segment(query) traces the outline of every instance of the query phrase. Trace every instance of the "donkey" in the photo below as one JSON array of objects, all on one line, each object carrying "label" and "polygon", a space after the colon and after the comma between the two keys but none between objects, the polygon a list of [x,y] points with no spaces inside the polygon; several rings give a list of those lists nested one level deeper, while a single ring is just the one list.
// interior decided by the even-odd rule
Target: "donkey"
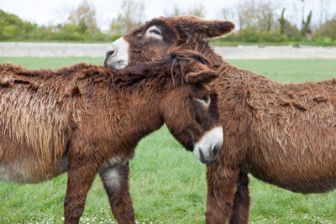
[{"label": "donkey", "polygon": [[[135,147],[141,138],[159,128],[165,123],[172,134],[186,149],[192,151],[201,162],[208,163],[213,161],[223,142],[223,130],[220,125],[216,101],[216,94],[207,88],[208,84],[217,78],[218,74],[208,68],[209,62],[199,53],[187,51],[173,51],[161,60],[150,63],[143,63],[118,71],[87,64],[79,64],[55,71],[45,70],[34,71],[7,64],[0,66],[0,180],[21,183],[36,183],[48,180],[67,171],[68,177],[67,188],[64,205],[64,223],[78,223],[84,209],[86,196],[97,173],[99,173],[109,198],[111,209],[132,214],[119,222],[130,223],[134,221],[133,211],[124,205],[131,201],[127,184],[123,183],[124,179],[128,174],[128,170],[124,173],[118,173],[118,165],[127,163],[133,156]],[[118,185],[126,187],[115,192]]]},{"label": "donkey", "polygon": [[221,122],[225,132],[225,141],[215,162],[207,167],[207,183],[208,187],[206,215],[206,223],[247,223],[250,203],[248,187],[248,173],[261,180],[295,192],[306,193],[325,192],[336,188],[336,79],[319,82],[313,82],[297,84],[280,84],[260,75],[244,70],[239,69],[227,63],[208,46],[207,39],[228,33],[234,28],[234,24],[226,21],[210,20],[202,20],[196,17],[162,17],[152,20],[127,34],[113,44],[111,49],[106,55],[105,66],[119,68],[139,62],[150,61],[164,56],[171,47],[177,47],[196,50],[211,60],[211,68],[221,73],[217,81],[209,86],[218,93],[218,104]]}]

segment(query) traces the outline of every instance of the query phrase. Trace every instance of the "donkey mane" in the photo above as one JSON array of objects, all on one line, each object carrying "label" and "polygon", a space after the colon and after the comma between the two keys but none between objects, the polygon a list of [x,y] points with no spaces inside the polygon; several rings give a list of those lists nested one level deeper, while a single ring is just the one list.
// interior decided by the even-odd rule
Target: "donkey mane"
[{"label": "donkey mane", "polygon": [[[7,64],[0,64],[0,87],[10,87],[16,84],[26,84],[36,89],[40,87],[39,82],[54,78],[62,78],[74,80],[86,80],[93,83],[103,82],[106,83],[115,89],[133,89],[138,87],[150,80],[156,80],[157,88],[163,87],[169,80],[172,80],[175,86],[175,80],[177,80],[179,84],[185,84],[186,66],[196,61],[207,65],[211,64],[205,57],[200,54],[193,51],[176,49],[166,56],[156,61],[140,63],[121,70],[118,70],[85,63],[81,63],[55,70],[29,70],[17,65]],[[168,69],[171,73],[167,73]]]}]

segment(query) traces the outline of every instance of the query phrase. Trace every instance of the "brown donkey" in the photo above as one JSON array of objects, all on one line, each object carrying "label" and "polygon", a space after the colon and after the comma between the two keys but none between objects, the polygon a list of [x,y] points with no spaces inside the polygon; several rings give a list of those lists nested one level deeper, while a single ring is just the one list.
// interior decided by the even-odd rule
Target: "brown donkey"
[{"label": "brown donkey", "polygon": [[[78,223],[84,208],[86,196],[97,173],[99,173],[109,198],[110,204],[117,217],[122,212],[130,214],[119,223],[134,223],[133,210],[127,205],[131,202],[127,184],[123,183],[129,172],[119,173],[118,164],[125,164],[132,158],[136,144],[142,137],[159,128],[165,123],[174,137],[189,150],[193,150],[198,159],[205,163],[213,161],[223,142],[223,132],[219,124],[216,100],[216,95],[205,86],[217,77],[217,73],[207,68],[208,61],[199,54],[189,51],[174,51],[160,61],[139,64],[120,71],[116,71],[93,65],[80,64],[53,72],[48,70],[33,71],[10,65],[0,65],[0,180],[21,183],[36,183],[50,179],[64,172],[68,173],[67,189],[64,206],[65,223]],[[121,184],[124,188],[119,188]]]},{"label": "brown donkey", "polygon": [[[210,59],[213,68],[221,74],[215,83],[211,84],[212,89],[217,92],[220,117],[225,133],[223,146],[215,162],[208,166],[207,173],[208,193],[207,198],[206,223],[247,223],[250,203],[248,188],[248,172],[263,181],[297,192],[304,193],[323,192],[333,190],[336,186],[336,79],[321,82],[296,84],[281,84],[264,77],[245,70],[242,70],[228,64],[208,46],[207,39],[230,32],[235,27],[231,22],[202,20],[195,17],[176,17],[168,18],[163,17],[149,21],[141,27],[127,34],[113,44],[113,48],[107,54],[104,65],[122,69],[125,65],[131,65],[140,61],[149,61],[163,56],[172,47],[178,47],[195,50],[203,54]],[[128,169],[126,165],[123,169]]]}]

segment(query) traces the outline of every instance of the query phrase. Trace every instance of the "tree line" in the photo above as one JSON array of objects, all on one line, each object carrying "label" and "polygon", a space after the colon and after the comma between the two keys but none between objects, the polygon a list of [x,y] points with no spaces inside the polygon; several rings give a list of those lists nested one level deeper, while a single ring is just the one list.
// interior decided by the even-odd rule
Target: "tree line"
[{"label": "tree line", "polygon": [[37,24],[25,21],[13,14],[8,13],[0,9],[0,41],[82,41],[93,42],[112,41],[119,37],[120,33],[103,33],[97,25],[96,18],[96,12],[93,6],[89,4],[86,0],[84,0],[75,10],[71,11],[66,22],[62,24],[43,26],[38,26]]},{"label": "tree line", "polygon": [[[336,45],[336,11],[333,16],[327,13],[328,9],[327,8],[330,4],[330,0],[320,0],[320,11],[318,16],[318,10],[315,10],[315,15],[312,10],[306,11],[305,8],[305,0],[295,0],[296,4],[296,11],[301,12],[294,14],[301,15],[300,19],[290,19],[289,10],[281,4],[281,1],[273,0],[261,0],[257,1],[253,0],[245,0],[240,2],[235,9],[222,9],[222,15],[224,19],[236,18],[238,27],[238,31],[224,40],[230,42],[259,43],[290,43],[297,44],[301,43],[321,45]],[[317,17],[319,22],[314,24],[312,19]]]},{"label": "tree line", "polygon": [[[227,37],[214,41],[218,44],[264,43],[279,44],[286,44],[290,43],[297,44],[304,43],[322,45],[336,45],[336,15],[328,15],[327,10],[330,0],[320,0],[320,15],[315,15],[312,10],[305,12],[305,0],[295,0],[301,4],[301,9],[296,9],[302,14],[301,21],[293,20],[290,16],[286,7],[281,7],[280,0],[243,0],[234,8],[223,8],[217,18],[221,19],[235,21],[237,28],[235,32]],[[62,24],[46,26],[40,26],[23,20],[17,16],[0,10],[0,41],[85,41],[92,42],[113,41],[124,33],[143,23],[145,19],[144,10],[145,6],[143,2],[134,0],[123,0],[119,15],[111,21],[110,29],[106,32],[102,32],[97,25],[95,8],[85,0],[76,8],[71,11],[66,22]],[[193,15],[203,17],[205,14],[203,5],[200,4],[186,10],[183,10],[176,6],[170,11],[165,11],[165,16]],[[313,24],[313,18],[319,18],[319,24]]]}]

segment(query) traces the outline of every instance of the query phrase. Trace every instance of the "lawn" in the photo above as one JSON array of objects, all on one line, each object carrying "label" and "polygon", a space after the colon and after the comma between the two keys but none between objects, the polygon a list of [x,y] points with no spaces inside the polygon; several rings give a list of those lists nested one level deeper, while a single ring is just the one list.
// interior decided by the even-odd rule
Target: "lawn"
[{"label": "lawn", "polygon": [[[206,189],[205,174],[205,167],[197,161],[191,153],[187,153],[169,134],[165,127],[139,142],[135,157],[131,163],[131,189],[137,220],[141,223],[191,224],[204,222],[204,213]],[[300,194],[292,193],[251,178],[250,186],[252,202],[250,223],[308,223],[336,223],[336,192],[324,194],[304,196]],[[31,185],[20,185],[0,182],[0,224],[27,223],[62,223],[64,194],[66,187],[66,174],[46,183]],[[336,65],[335,60],[230,60],[231,63],[243,68],[255,71],[282,82],[299,82],[311,80],[321,80],[336,76]],[[113,219],[110,213],[107,198],[98,177],[89,193],[85,211],[80,223],[112,223]],[[92,58],[86,57],[76,58],[0,58],[0,63],[11,62],[33,69],[42,68],[55,68],[83,61],[98,64],[102,62],[104,58]]]}]

